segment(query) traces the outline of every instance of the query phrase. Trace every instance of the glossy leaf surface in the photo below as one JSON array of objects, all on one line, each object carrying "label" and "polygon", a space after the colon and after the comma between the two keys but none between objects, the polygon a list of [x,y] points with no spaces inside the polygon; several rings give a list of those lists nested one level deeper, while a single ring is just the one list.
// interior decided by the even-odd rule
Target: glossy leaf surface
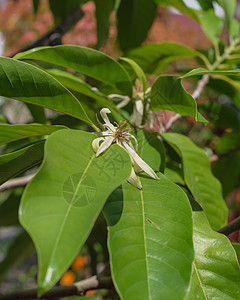
[{"label": "glossy leaf surface", "polygon": [[214,299],[240,299],[240,291],[239,287],[240,283],[240,272],[236,254],[230,242],[227,237],[212,230],[204,213],[202,212],[194,212],[194,233],[193,237],[194,241],[195,259],[193,266],[193,273],[190,291],[185,299],[188,300],[197,299],[201,300]]},{"label": "glossy leaf surface", "polygon": [[155,18],[157,10],[157,5],[152,0],[148,1],[142,0],[121,0],[117,13],[118,27],[118,37],[119,43],[121,48],[125,51],[132,48],[138,47],[146,38],[149,30]]},{"label": "glossy leaf surface", "polygon": [[14,177],[37,165],[41,162],[43,157],[44,144],[45,140],[40,142],[36,143],[18,150],[11,153],[0,156],[0,184],[1,184]]},{"label": "glossy leaf surface", "polygon": [[162,43],[156,43],[144,45],[141,47],[131,50],[127,52],[127,56],[136,62],[145,72],[152,73],[159,75],[165,68],[169,63],[175,60],[188,57],[198,57],[198,52],[192,49],[180,44],[168,42],[164,42]]},{"label": "glossy leaf surface", "polygon": [[226,224],[228,212],[227,207],[222,196],[222,190],[220,182],[213,175],[211,169],[209,160],[205,152],[194,144],[188,137],[175,133],[166,133],[162,134],[163,138],[179,153],[182,158],[182,163],[184,175],[184,179],[194,198],[202,207],[213,229],[217,230]]},{"label": "glossy leaf surface", "polygon": [[162,141],[159,139],[153,134],[144,130],[138,130],[137,134],[138,148],[138,155],[142,158],[144,158],[144,161],[155,171],[159,171],[163,172],[165,167],[165,150]]},{"label": "glossy leaf surface", "polygon": [[132,91],[132,87],[129,76],[119,63],[114,60],[110,57],[106,55],[99,51],[89,48],[82,47],[78,46],[68,45],[60,45],[62,46],[42,47],[36,48],[25,52],[19,53],[14,57],[17,59],[33,59],[40,60],[48,62],[72,69],[94,78],[118,89],[123,91],[131,97]]},{"label": "glossy leaf surface", "polygon": [[20,125],[16,125],[0,124],[0,145],[12,142],[18,140],[36,136],[39,136],[48,135],[58,130],[66,128],[67,127],[61,126],[56,126],[46,125],[34,124]]},{"label": "glossy leaf surface", "polygon": [[135,299],[155,300],[162,299],[182,299],[187,291],[189,283],[192,265],[193,256],[192,233],[192,224],[191,209],[187,198],[180,188],[161,174],[159,180],[144,177],[140,177],[142,183],[143,189],[139,190],[127,183],[123,184],[122,188],[115,191],[107,202],[104,209],[105,216],[108,222],[109,235],[108,244],[110,255],[112,274],[116,288],[122,299],[126,300]]},{"label": "glossy leaf surface", "polygon": [[32,238],[37,249],[39,266],[38,282],[39,286],[39,294],[42,294],[52,287],[59,279],[69,266],[86,240],[107,198],[113,190],[129,177],[131,169],[131,162],[129,156],[123,149],[116,145],[111,146],[109,150],[97,158],[92,148],[92,142],[95,136],[89,133],[75,130],[61,130],[52,134],[48,139],[46,144],[44,161],[39,171],[27,187],[24,192],[20,208],[20,222]]},{"label": "glossy leaf surface", "polygon": [[97,39],[98,37],[97,47],[100,48],[103,44],[106,39],[107,39],[109,31],[109,19],[110,15],[114,8],[114,0],[94,0],[96,8],[95,13],[97,21]]},{"label": "glossy leaf surface", "polygon": [[6,97],[11,98],[45,107],[68,114],[82,120],[88,124],[92,123],[87,116],[80,103],[69,91],[50,75],[43,71],[27,63],[4,57],[0,57],[0,74],[1,86],[0,95]]},{"label": "glossy leaf surface", "polygon": [[172,111],[184,116],[188,115],[194,117],[198,121],[207,122],[202,116],[198,114],[196,102],[190,94],[183,88],[182,84],[181,79],[179,79],[175,76],[159,76],[152,86],[151,93],[151,97],[150,95],[151,100],[150,105],[152,110],[156,111],[161,110],[167,110]]},{"label": "glossy leaf surface", "polygon": [[145,75],[142,69],[141,68],[136,62],[129,58],[125,57],[121,57],[120,60],[120,62],[124,61],[126,63],[130,66],[135,74],[135,75],[142,83],[143,87],[143,91],[146,91],[147,87],[147,80]]},{"label": "glossy leaf surface", "polygon": [[184,78],[197,75],[203,75],[207,74],[218,75],[239,75],[240,73],[240,69],[228,70],[220,70],[212,71],[202,68],[196,68],[198,69],[194,69],[182,76],[180,77],[183,78]]}]

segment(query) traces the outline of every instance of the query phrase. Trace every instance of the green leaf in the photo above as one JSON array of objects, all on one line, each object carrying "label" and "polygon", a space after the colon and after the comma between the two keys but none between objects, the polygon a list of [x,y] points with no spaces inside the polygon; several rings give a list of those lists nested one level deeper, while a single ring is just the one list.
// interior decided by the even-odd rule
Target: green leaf
[{"label": "green leaf", "polygon": [[138,130],[137,133],[138,149],[138,153],[141,158],[144,158],[144,161],[155,171],[159,171],[163,172],[164,171],[165,163],[165,150],[162,141],[153,134],[144,130]]},{"label": "green leaf", "polygon": [[6,97],[11,98],[45,107],[68,114],[82,120],[91,125],[92,123],[86,114],[81,105],[75,97],[54,78],[45,72],[27,63],[4,57],[0,57],[0,74],[1,86],[0,95]]},{"label": "green leaf", "polygon": [[222,191],[220,183],[213,175],[211,169],[209,160],[204,150],[196,146],[188,137],[174,133],[166,133],[161,135],[181,156],[185,182],[195,199],[201,206],[205,212],[210,224],[214,230],[217,230],[226,224],[228,212],[227,207],[222,196]]},{"label": "green leaf", "polygon": [[131,50],[126,53],[126,56],[133,60],[146,72],[150,73],[154,73],[155,75],[159,75],[165,68],[168,64],[175,60],[191,57],[192,58],[198,57],[198,52],[181,44],[168,42],[164,42],[162,43],[158,43],[148,44],[135,49]]},{"label": "green leaf", "polygon": [[33,0],[33,4],[34,12],[36,15],[38,10],[39,4],[39,0]]},{"label": "green leaf", "polygon": [[225,17],[228,25],[230,28],[230,25],[234,17],[236,10],[236,0],[216,0],[223,9],[225,13]]},{"label": "green leaf", "polygon": [[210,0],[197,0],[203,10],[213,9],[213,4],[212,2],[214,1]]},{"label": "green leaf", "polygon": [[224,153],[238,149],[240,150],[240,131],[234,131],[232,132],[224,133],[217,145],[217,150],[219,154],[224,154]]},{"label": "green leaf", "polygon": [[240,26],[239,21],[233,18],[233,20],[232,18],[229,26],[229,35],[232,37],[237,37],[239,34]]},{"label": "green leaf", "polygon": [[185,299],[188,300],[197,299],[201,300],[212,299],[240,299],[240,291],[239,287],[240,283],[240,272],[236,254],[230,242],[227,237],[212,230],[204,213],[202,212],[193,212],[194,228],[194,233],[193,237],[194,241],[195,259],[193,266],[193,273],[190,291]]},{"label": "green leaf", "polygon": [[109,233],[108,244],[110,255],[111,271],[115,285],[121,299],[142,299],[146,300],[155,299],[183,299],[187,291],[189,283],[192,266],[193,256],[192,233],[192,215],[190,206],[187,198],[180,188],[165,177],[164,175],[160,174],[160,180],[156,180],[145,177],[140,177],[142,183],[143,189],[139,190],[127,183],[123,184],[122,190],[118,189],[111,196],[104,208],[104,213],[107,220]]},{"label": "green leaf", "polygon": [[61,22],[62,18],[63,19],[72,12],[81,4],[82,0],[66,0],[68,1],[63,0],[59,0],[57,1],[53,0],[49,0],[49,2],[50,8],[54,16],[55,22],[56,24]]},{"label": "green leaf", "polygon": [[240,75],[240,69],[228,70],[220,70],[212,71],[202,68],[196,68],[198,69],[194,69],[187,73],[181,76],[181,78],[184,78],[192,76],[201,75],[209,74],[216,75]]},{"label": "green leaf", "polygon": [[137,47],[146,39],[148,32],[151,27],[156,15],[157,10],[157,6],[153,0],[147,0],[149,1],[141,0],[121,0],[117,13],[118,27],[118,38],[120,45],[121,49],[125,51],[129,49]]},{"label": "green leaf", "polygon": [[217,44],[218,43],[220,39],[219,37],[224,25],[222,19],[216,15],[213,9],[209,9],[208,11],[204,12],[204,14],[203,15],[201,11],[199,14],[199,21],[202,28],[205,34],[210,40],[213,44]]},{"label": "green leaf", "polygon": [[2,262],[0,264],[0,283],[4,278],[6,274],[9,270],[29,256],[34,250],[34,247],[32,242],[30,238],[27,234],[26,232],[22,232],[14,239],[9,248],[6,256]]},{"label": "green leaf", "polygon": [[66,127],[64,126],[58,126],[34,124],[20,125],[16,125],[0,124],[0,145],[12,142],[18,140],[33,137],[47,135],[49,135],[54,132],[61,129],[66,129]]},{"label": "green leaf", "polygon": [[41,47],[17,54],[14,58],[19,59],[33,59],[40,60],[48,62],[72,69],[94,78],[120,90],[124,92],[131,97],[132,93],[132,87],[130,79],[127,73],[121,65],[110,57],[103,53],[94,49],[71,45],[60,45],[62,46]]},{"label": "green leaf", "polygon": [[46,124],[48,123],[48,121],[45,115],[45,113],[44,108],[39,106],[28,103],[26,103],[27,106],[33,118],[33,122],[37,123]]},{"label": "green leaf", "polygon": [[55,78],[62,84],[69,89],[73,91],[75,91],[91,98],[96,100],[105,107],[114,108],[116,109],[115,105],[110,101],[108,100],[106,96],[97,91],[96,91],[88,84],[84,81],[78,77],[71,74],[67,72],[56,69],[51,69],[46,71],[53,76]]},{"label": "green leaf", "polygon": [[215,162],[214,161],[213,167],[213,171],[214,175],[218,178],[222,185],[224,197],[228,196],[233,190],[239,187],[240,187],[240,151],[237,152],[227,156],[224,156]]},{"label": "green leaf", "polygon": [[39,287],[39,296],[52,287],[59,279],[69,266],[86,240],[106,200],[112,191],[129,177],[131,170],[131,162],[128,154],[121,148],[117,145],[113,145],[104,154],[97,158],[92,148],[92,142],[96,136],[90,133],[68,129],[55,132],[47,139],[45,150],[45,155],[43,163],[39,171],[24,191],[20,208],[20,221],[33,240],[37,250],[39,265],[38,283]]},{"label": "green leaf", "polygon": [[18,211],[20,203],[20,197],[19,193],[16,192],[16,190],[13,190],[5,201],[1,203],[0,208],[0,226],[12,226],[17,225],[19,224],[18,219]]},{"label": "green leaf", "polygon": [[152,86],[150,99],[151,98],[150,106],[152,110],[156,111],[161,110],[167,110],[175,112],[183,116],[189,115],[195,117],[196,121],[201,121],[207,124],[207,122],[203,117],[198,115],[196,102],[188,92],[183,88],[181,80],[175,76],[159,76]]},{"label": "green leaf", "polygon": [[168,179],[177,184],[184,185],[185,185],[185,183],[182,177],[175,171],[169,168],[165,168],[164,173],[164,174]]},{"label": "green leaf", "polygon": [[120,64],[121,62],[121,61],[126,62],[128,64],[135,74],[137,78],[139,78],[142,83],[143,87],[143,91],[146,91],[148,86],[147,85],[147,80],[145,75],[143,71],[139,65],[134,61],[131,59],[125,57],[121,57],[120,60]]},{"label": "green leaf", "polygon": [[197,22],[198,22],[198,17],[194,10],[188,7],[184,2],[185,1],[179,0],[154,0],[156,3],[162,6],[172,6],[176,8],[184,14],[188,15],[189,16],[194,20]]},{"label": "green leaf", "polygon": [[240,256],[240,244],[238,243],[232,243],[232,245],[238,256],[239,254]]},{"label": "green leaf", "polygon": [[207,102],[205,103],[199,107],[201,111],[203,111],[211,121],[211,123],[218,127],[225,129],[230,128],[234,130],[240,130],[240,120],[238,115],[238,111],[231,106],[230,105],[226,105],[216,102]]},{"label": "green leaf", "polygon": [[38,164],[42,161],[43,154],[44,140],[39,142],[31,145],[11,153],[0,156],[0,184],[1,184],[14,177],[24,172],[32,167],[37,165]]},{"label": "green leaf", "polygon": [[103,44],[106,39],[107,39],[109,31],[109,18],[111,13],[114,9],[114,0],[94,0],[95,4],[95,11],[97,22],[97,34],[98,40],[97,47],[100,48]]}]

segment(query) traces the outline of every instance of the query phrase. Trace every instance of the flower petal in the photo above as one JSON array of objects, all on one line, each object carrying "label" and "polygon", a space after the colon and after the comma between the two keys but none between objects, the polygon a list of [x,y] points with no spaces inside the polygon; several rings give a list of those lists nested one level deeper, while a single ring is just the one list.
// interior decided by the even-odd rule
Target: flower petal
[{"label": "flower petal", "polygon": [[110,136],[108,138],[107,136],[104,140],[104,141],[100,146],[96,153],[96,157],[98,156],[108,148],[109,148],[113,141],[114,141],[114,137]]},{"label": "flower petal", "polygon": [[141,181],[140,181],[135,172],[133,168],[132,169],[129,179],[128,177],[128,182],[139,189],[142,189]]},{"label": "flower petal", "polygon": [[95,139],[94,139],[92,143],[92,147],[95,153],[96,151],[97,153],[98,148],[99,150],[100,145],[99,145],[101,141],[102,141],[106,140],[102,137],[100,137]]},{"label": "flower petal", "polygon": [[142,169],[142,170],[155,179],[159,179],[151,167],[139,157],[137,153],[126,143],[127,142],[123,143],[124,146],[126,151],[127,151],[134,161],[135,164]]},{"label": "flower petal", "polygon": [[111,124],[107,115],[108,113],[112,113],[111,112],[108,108],[104,108],[100,110],[100,114],[105,123],[104,125],[108,126],[112,131],[115,131],[115,127]]}]

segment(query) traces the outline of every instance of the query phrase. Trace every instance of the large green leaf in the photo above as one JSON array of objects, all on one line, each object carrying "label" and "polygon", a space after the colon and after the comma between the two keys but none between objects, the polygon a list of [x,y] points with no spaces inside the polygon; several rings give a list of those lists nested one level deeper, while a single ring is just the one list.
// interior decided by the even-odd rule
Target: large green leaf
[{"label": "large green leaf", "polygon": [[165,167],[165,150],[162,142],[158,137],[151,133],[144,130],[138,130],[137,134],[138,148],[138,153],[140,157],[144,158],[144,161],[155,171],[159,171],[163,172]]},{"label": "large green leaf", "polygon": [[148,32],[151,27],[156,15],[157,10],[157,6],[153,0],[147,0],[149,1],[141,0],[121,0],[120,5],[118,9],[117,15],[118,23],[118,38],[121,48],[125,51],[129,49],[137,47],[146,39]]},{"label": "large green leaf", "polygon": [[214,161],[213,167],[213,171],[214,175],[218,178],[222,185],[224,197],[228,196],[233,190],[240,187],[240,151],[237,152],[230,155],[224,156],[215,162]]},{"label": "large green leaf", "polygon": [[212,2],[214,1],[210,0],[197,0],[203,10],[213,9],[213,4]]},{"label": "large green leaf", "polygon": [[91,98],[96,100],[105,107],[114,108],[116,109],[115,105],[109,100],[108,100],[106,96],[95,90],[88,84],[80,78],[75,76],[70,73],[60,70],[56,69],[47,70],[48,74],[49,73],[61,83],[70,90],[75,91]]},{"label": "large green leaf", "polygon": [[224,9],[225,15],[226,20],[229,27],[231,26],[231,22],[234,20],[234,16],[236,11],[236,0],[217,0],[217,1],[221,6]]},{"label": "large green leaf", "polygon": [[16,265],[26,258],[34,251],[34,247],[32,242],[30,238],[27,234],[26,232],[21,232],[12,242],[8,250],[6,257],[1,261],[0,266],[0,282],[3,280],[7,272]]},{"label": "large green leaf", "polygon": [[156,3],[162,6],[172,6],[176,8],[184,14],[185,14],[191,17],[193,20],[198,21],[198,17],[194,10],[190,8],[187,6],[186,5],[183,0],[154,0]]},{"label": "large green leaf", "polygon": [[195,200],[202,206],[213,229],[217,230],[226,224],[228,212],[227,207],[222,196],[222,190],[221,186],[219,182],[213,175],[211,169],[209,160],[206,154],[202,149],[198,147],[187,137],[179,134],[173,133],[166,133],[162,134],[163,138],[179,153],[182,158],[182,163],[184,175],[184,179],[188,187],[193,195]]},{"label": "large green leaf", "polygon": [[68,129],[55,132],[48,139],[46,144],[44,161],[39,171],[27,187],[24,192],[20,208],[20,222],[30,235],[33,240],[37,250],[38,255],[39,267],[38,282],[39,286],[39,295],[43,294],[57,282],[64,271],[68,268],[87,238],[107,198],[113,190],[129,177],[131,170],[131,162],[127,153],[117,145],[113,145],[107,152],[97,158],[92,148],[92,142],[96,136],[90,133]]},{"label": "large green leaf", "polygon": [[[200,106],[199,109],[204,112],[204,113],[211,121],[211,123],[218,127],[225,129],[229,129],[236,130],[236,131],[240,130],[240,117],[238,114],[238,112],[234,107],[227,104],[222,104],[218,102],[212,102],[209,101]],[[222,84],[225,88],[227,87],[223,84]],[[226,93],[226,88],[225,90]]]},{"label": "large green leaf", "polygon": [[53,0],[49,0],[49,2],[50,8],[54,16],[55,22],[55,23],[59,23],[62,19],[68,16],[68,14],[72,13],[80,4],[84,0],[66,0],[68,1],[63,0],[59,0],[57,1]]},{"label": "large green leaf", "polygon": [[186,115],[195,117],[196,121],[201,121],[207,123],[207,121],[199,114],[197,110],[197,106],[196,102],[190,94],[183,88],[182,84],[181,79],[175,76],[159,76],[152,86],[150,98],[151,98],[150,106],[152,110],[156,111],[161,110],[167,110],[175,112],[181,115],[186,116]]},{"label": "large green leaf", "polygon": [[44,142],[46,141],[41,141],[36,143],[18,150],[11,153],[0,156],[0,184],[1,184],[14,177],[20,174],[34,166],[35,166],[41,162],[43,157],[43,152]]},{"label": "large green leaf", "polygon": [[122,91],[131,96],[132,92],[132,87],[129,76],[122,66],[117,62],[110,57],[103,53],[94,49],[71,45],[60,45],[62,46],[42,47],[36,48],[28,51],[17,54],[14,58],[19,59],[33,59],[40,60],[48,62],[72,69],[94,78],[103,82]]},{"label": "large green leaf", "polygon": [[127,56],[133,60],[146,72],[153,73],[159,75],[165,68],[172,61],[184,58],[191,57],[191,58],[198,57],[198,52],[192,49],[180,44],[169,42],[164,42],[162,43],[158,43],[148,44],[138,48],[131,50],[127,52]]},{"label": "large green leaf", "polygon": [[143,189],[139,190],[127,183],[113,193],[104,208],[104,213],[108,223],[109,235],[108,244],[112,273],[115,286],[122,300],[134,299],[138,300],[179,299],[183,299],[187,291],[192,267],[193,255],[192,232],[192,215],[190,206],[187,198],[180,188],[165,177],[164,175],[160,174],[160,181],[144,177],[140,177],[142,183]]},{"label": "large green leaf", "polygon": [[51,76],[45,72],[27,63],[4,57],[0,57],[0,74],[1,86],[0,95],[6,97],[15,99],[45,107],[68,114],[82,120],[91,125],[92,123],[86,114],[78,100],[63,86]]},{"label": "large green leaf", "polygon": [[182,76],[180,77],[182,78],[191,77],[189,76],[203,75],[207,74],[214,75],[239,75],[240,73],[240,69],[228,70],[220,70],[212,71],[202,68],[196,68],[198,69],[194,69]]},{"label": "large green leaf", "polygon": [[97,21],[97,36],[98,40],[97,47],[99,48],[101,47],[108,36],[109,30],[109,18],[111,13],[114,9],[114,0],[94,0],[96,9],[95,10],[96,17]]},{"label": "large green leaf", "polygon": [[223,20],[215,14],[214,10],[212,9],[207,10],[209,11],[204,12],[204,14],[203,15],[201,11],[199,14],[199,21],[201,25],[201,27],[206,35],[213,44],[217,44],[218,43],[220,39],[219,37],[223,27]]},{"label": "large green leaf", "polygon": [[12,142],[17,140],[38,136],[49,135],[54,132],[58,130],[66,128],[67,127],[62,126],[58,126],[34,124],[20,125],[16,125],[0,124],[0,145]]},{"label": "large green leaf", "polygon": [[238,130],[239,131],[228,132],[224,134],[223,135],[217,145],[217,151],[219,154],[223,154],[230,151],[235,151],[236,149],[240,150],[240,131]]},{"label": "large green leaf", "polygon": [[120,59],[120,63],[124,63],[129,66],[128,67],[127,69],[126,67],[127,71],[130,67],[136,77],[141,81],[143,86],[143,90],[146,91],[148,86],[147,85],[147,80],[145,75],[143,71],[139,65],[136,62],[129,58],[125,57],[121,57]]},{"label": "large green leaf", "polygon": [[[1,203],[0,208],[0,226],[15,226],[19,224],[18,219],[18,211],[20,203],[20,200],[21,196],[18,190],[13,190],[5,201]],[[22,188],[21,191],[22,193]]]},{"label": "large green leaf", "polygon": [[212,230],[204,213],[202,212],[194,212],[194,233],[193,237],[194,241],[195,259],[193,266],[193,272],[191,285],[189,293],[185,299],[188,300],[197,299],[201,300],[214,299],[224,299],[233,300],[240,299],[240,272],[236,254],[230,242],[227,237]]}]

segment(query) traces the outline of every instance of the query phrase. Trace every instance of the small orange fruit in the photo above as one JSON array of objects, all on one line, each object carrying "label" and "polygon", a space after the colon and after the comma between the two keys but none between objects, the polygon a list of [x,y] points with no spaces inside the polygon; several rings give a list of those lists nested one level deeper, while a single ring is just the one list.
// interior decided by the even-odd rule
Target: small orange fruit
[{"label": "small orange fruit", "polygon": [[65,286],[69,286],[72,285],[75,280],[75,275],[71,270],[67,270],[69,271],[66,271],[63,275],[60,280],[60,284]]},{"label": "small orange fruit", "polygon": [[86,256],[78,255],[73,262],[71,266],[72,270],[76,271],[79,270],[83,269],[87,262],[87,260]]}]

